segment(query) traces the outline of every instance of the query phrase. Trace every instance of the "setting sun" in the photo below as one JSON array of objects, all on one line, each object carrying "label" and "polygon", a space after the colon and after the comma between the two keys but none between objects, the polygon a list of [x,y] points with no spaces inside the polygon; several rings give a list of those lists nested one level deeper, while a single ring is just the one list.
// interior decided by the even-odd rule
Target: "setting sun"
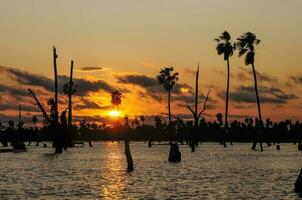
[{"label": "setting sun", "polygon": [[117,110],[110,110],[109,112],[108,110],[108,115],[112,117],[117,117],[121,116],[121,113]]}]

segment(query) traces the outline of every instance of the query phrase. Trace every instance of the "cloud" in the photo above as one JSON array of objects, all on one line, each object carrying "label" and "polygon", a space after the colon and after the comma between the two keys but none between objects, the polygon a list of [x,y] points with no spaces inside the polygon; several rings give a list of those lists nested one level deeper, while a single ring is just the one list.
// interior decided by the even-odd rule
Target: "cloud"
[{"label": "cloud", "polygon": [[[33,74],[13,68],[3,67],[0,66],[0,72],[4,72],[5,73],[11,78],[19,84],[22,85],[38,87],[42,87],[43,88],[47,91],[52,92],[54,91],[54,82],[52,79],[39,75]],[[89,94],[91,92],[105,91],[111,93],[115,88],[111,85],[106,82],[107,81],[100,80],[96,81],[92,81],[85,79],[78,78],[74,78],[73,80],[75,84],[76,86],[77,84],[77,90],[75,94],[73,95],[77,96],[81,96]],[[63,85],[68,82],[69,82],[69,77],[68,77],[64,75],[60,75],[62,76],[58,76],[58,84],[59,92],[63,93],[62,92]],[[118,89],[123,92],[127,92],[127,90],[123,89]]]},{"label": "cloud", "polygon": [[[162,102],[166,97],[166,93],[167,93],[157,82],[156,78],[147,76],[145,75],[133,74],[129,74],[131,75],[118,76],[117,79],[119,83],[128,84],[134,85],[139,87],[145,89],[145,93],[140,92],[140,96],[143,97],[149,96],[151,97],[158,102]],[[192,89],[192,87],[187,84],[178,83],[177,82],[172,90],[172,95],[174,100],[177,100],[187,102],[191,101],[191,97],[185,96],[188,94],[192,95],[193,94]],[[187,89],[186,95],[184,95],[183,88]]]},{"label": "cloud", "polygon": [[287,85],[291,87],[294,85],[297,85],[302,84],[302,76],[300,73],[299,75],[291,76],[290,76],[288,80]]},{"label": "cloud", "polygon": [[[261,87],[260,89],[259,87],[260,102],[263,103],[282,104],[286,104],[289,100],[298,99],[297,95],[292,94],[288,94],[281,90],[281,89],[274,87]],[[248,86],[239,86],[235,91],[231,92],[230,93],[230,99],[233,101],[243,103],[256,103],[256,97],[254,89],[254,87]],[[221,92],[217,95],[222,99],[226,98],[225,97],[225,92]]]},{"label": "cloud", "polygon": [[15,86],[0,84],[0,93],[6,93],[10,95],[11,96],[28,96],[28,93],[26,89],[19,88],[13,87]]},{"label": "cloud", "polygon": [[104,110],[112,108],[112,106],[111,105],[107,106],[102,106],[93,101],[90,100],[85,98],[81,98],[79,103],[73,108],[77,110],[88,109],[100,109]]},{"label": "cloud", "polygon": [[[19,105],[17,104],[11,103],[13,102],[7,103],[7,102],[4,104],[0,104],[0,111],[13,110],[17,110],[19,109]],[[40,112],[40,110],[36,107],[38,106],[28,105],[22,105],[21,107],[21,111],[36,112]]]},{"label": "cloud", "polygon": [[[239,67],[240,71],[238,72],[236,76],[239,80],[243,81],[250,80],[254,80],[253,78],[253,74],[252,69],[250,69],[246,67]],[[257,79],[262,82],[273,83],[274,83],[278,82],[278,78],[277,78],[273,76],[262,72],[260,74],[260,72],[256,70]]]},{"label": "cloud", "polygon": [[143,75],[127,75],[123,76],[118,76],[117,78],[120,83],[123,83],[137,85],[143,87],[143,88],[156,86],[157,84],[157,82],[155,78],[150,77]]},{"label": "cloud", "polygon": [[82,67],[79,69],[75,69],[75,71],[89,73],[94,72],[98,72],[103,71],[101,72],[110,71],[113,69],[106,67],[100,67],[88,66],[86,67]]}]

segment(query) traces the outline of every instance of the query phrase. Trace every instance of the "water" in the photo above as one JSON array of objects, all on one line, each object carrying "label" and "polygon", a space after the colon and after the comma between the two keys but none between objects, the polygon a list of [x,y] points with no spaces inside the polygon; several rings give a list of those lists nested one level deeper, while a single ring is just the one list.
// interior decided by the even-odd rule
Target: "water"
[{"label": "water", "polygon": [[297,151],[297,147],[291,144],[281,144],[281,151],[277,151],[274,147],[266,148],[264,152],[250,151],[250,144],[235,144],[231,147],[224,148],[215,143],[205,143],[198,147],[196,153],[191,153],[187,146],[181,146],[182,162],[177,164],[167,162],[169,146],[163,145],[156,145],[149,149],[145,143],[130,143],[135,166],[133,173],[127,173],[123,145],[109,142],[94,143],[93,149],[88,147],[70,149],[61,155],[53,156],[53,148],[30,147],[27,153],[0,153],[0,199],[300,199],[293,190],[295,181],[302,166],[302,153]]}]

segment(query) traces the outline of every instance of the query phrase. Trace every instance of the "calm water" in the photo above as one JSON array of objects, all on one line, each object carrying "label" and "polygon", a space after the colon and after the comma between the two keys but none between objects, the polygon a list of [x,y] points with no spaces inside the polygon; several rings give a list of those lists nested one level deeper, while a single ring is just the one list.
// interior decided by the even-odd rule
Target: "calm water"
[{"label": "calm water", "polygon": [[299,199],[293,190],[294,183],[302,166],[302,153],[297,151],[297,147],[291,144],[283,144],[280,151],[276,151],[274,147],[266,148],[264,152],[255,152],[250,150],[250,144],[236,144],[232,147],[225,148],[213,143],[205,143],[200,146],[195,153],[191,153],[189,148],[185,146],[180,147],[182,154],[182,162],[178,164],[171,164],[167,162],[169,147],[165,145],[156,145],[149,149],[145,143],[130,143],[135,166],[135,170],[130,174],[126,172],[126,166],[122,143],[100,142],[94,144],[93,148],[86,147],[69,149],[66,153],[56,156],[52,155],[53,148],[32,147],[25,153],[0,153],[0,199]]}]

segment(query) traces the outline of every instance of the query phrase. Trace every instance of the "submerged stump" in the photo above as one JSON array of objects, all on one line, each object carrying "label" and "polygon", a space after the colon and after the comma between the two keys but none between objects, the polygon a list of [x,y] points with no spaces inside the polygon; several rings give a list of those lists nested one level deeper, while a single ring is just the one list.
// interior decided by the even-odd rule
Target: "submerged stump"
[{"label": "submerged stump", "polygon": [[168,161],[171,162],[180,162],[181,160],[181,152],[179,150],[178,144],[176,143],[170,143],[170,149]]},{"label": "submerged stump", "polygon": [[295,192],[298,193],[302,194],[302,169],[301,167],[300,173],[295,184]]},{"label": "submerged stump", "polygon": [[299,141],[298,147],[298,151],[302,151],[302,145]]},{"label": "submerged stump", "polygon": [[125,140],[125,152],[127,163],[127,171],[130,172],[134,170],[133,163],[133,161],[130,149],[129,142],[128,140]]}]

